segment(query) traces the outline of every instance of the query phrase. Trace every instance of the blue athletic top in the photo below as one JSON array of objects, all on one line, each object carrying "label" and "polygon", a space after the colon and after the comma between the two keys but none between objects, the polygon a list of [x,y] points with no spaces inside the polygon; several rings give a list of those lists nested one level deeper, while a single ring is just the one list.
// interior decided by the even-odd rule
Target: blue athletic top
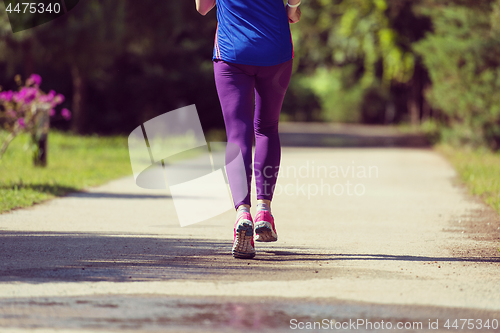
[{"label": "blue athletic top", "polygon": [[214,43],[213,60],[218,59],[233,63],[260,66],[273,66],[287,61],[293,58],[293,48],[288,18],[285,7],[282,0],[216,0],[218,25]]}]

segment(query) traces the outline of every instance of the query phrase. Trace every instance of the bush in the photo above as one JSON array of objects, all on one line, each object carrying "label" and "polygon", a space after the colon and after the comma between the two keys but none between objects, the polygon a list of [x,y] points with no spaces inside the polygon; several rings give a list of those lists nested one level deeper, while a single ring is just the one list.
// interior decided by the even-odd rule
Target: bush
[{"label": "bush", "polygon": [[438,118],[442,127],[441,134],[442,139],[456,145],[488,146],[494,149],[500,148],[500,82],[500,37],[497,18],[500,11],[500,0],[493,5],[493,1],[485,1],[456,4],[445,6],[423,6],[422,13],[431,16],[435,31],[414,45],[414,49],[422,58],[432,81],[432,86],[427,92],[426,97],[431,106],[443,114]]},{"label": "bush", "polygon": [[310,89],[318,97],[321,107],[322,112],[321,117],[323,121],[346,122],[359,122],[361,119],[361,104],[363,100],[364,88],[360,85],[347,86],[343,77],[346,71],[338,68],[333,68],[329,70],[325,68],[318,68],[314,75],[301,77],[299,81],[301,85]]}]

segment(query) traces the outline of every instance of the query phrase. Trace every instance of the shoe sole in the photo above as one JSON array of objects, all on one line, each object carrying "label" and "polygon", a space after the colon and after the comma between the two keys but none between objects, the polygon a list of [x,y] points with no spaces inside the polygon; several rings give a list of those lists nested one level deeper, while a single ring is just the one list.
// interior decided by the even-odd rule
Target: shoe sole
[{"label": "shoe sole", "polygon": [[236,237],[235,242],[232,249],[232,254],[234,258],[245,259],[252,259],[255,255],[255,250],[251,251],[252,247],[251,243],[253,238],[253,227],[251,223],[243,222],[238,225],[236,232]]},{"label": "shoe sole", "polygon": [[255,230],[256,238],[255,236],[255,241],[262,242],[273,242],[277,241],[277,234],[273,231],[272,226],[270,222],[261,222],[256,226]]}]

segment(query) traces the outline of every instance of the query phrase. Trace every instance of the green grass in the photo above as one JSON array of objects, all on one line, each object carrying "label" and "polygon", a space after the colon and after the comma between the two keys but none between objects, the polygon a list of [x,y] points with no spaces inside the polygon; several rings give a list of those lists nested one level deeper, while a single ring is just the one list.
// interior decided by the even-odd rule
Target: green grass
[{"label": "green grass", "polygon": [[48,140],[48,152],[47,167],[33,167],[31,152],[25,150],[25,146],[28,141],[28,135],[18,136],[11,144],[0,162],[0,213],[16,208],[25,207],[68,193],[104,183],[112,179],[132,174],[126,137],[117,137],[79,136],[67,134],[56,131],[51,131]]},{"label": "green grass", "polygon": [[437,150],[447,157],[452,164],[462,180],[468,188],[471,193],[480,197],[500,214],[500,152],[494,153],[484,149],[474,150],[467,148],[455,148],[449,145],[442,144],[435,146]]}]

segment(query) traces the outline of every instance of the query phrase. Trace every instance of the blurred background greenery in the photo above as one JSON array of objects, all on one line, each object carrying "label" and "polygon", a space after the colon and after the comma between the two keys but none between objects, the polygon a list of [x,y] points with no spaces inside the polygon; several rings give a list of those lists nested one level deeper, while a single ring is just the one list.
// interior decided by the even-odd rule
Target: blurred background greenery
[{"label": "blurred background greenery", "polygon": [[[396,124],[407,123],[425,130],[431,138],[456,144],[500,148],[500,47],[500,0],[306,0],[301,7],[303,14],[300,23],[292,25],[295,53],[294,76],[284,104],[282,115],[283,121],[325,121],[376,124]],[[215,10],[204,17],[195,12],[194,1],[110,0],[86,0],[81,2],[69,14],[41,26],[13,34],[3,4],[0,4],[0,81],[4,89],[14,88],[13,76],[20,72],[25,79],[31,72],[43,76],[42,90],[54,89],[67,97],[64,106],[73,111],[71,123],[53,120],[52,127],[80,134],[127,134],[140,123],[162,113],[186,105],[196,103],[205,131],[224,128],[213,78],[211,59],[216,22]]]},{"label": "blurred background greenery", "polygon": [[486,146],[495,149],[500,148],[500,96],[497,92],[500,84],[500,1],[496,0],[346,0],[342,1],[312,0],[303,7],[303,19],[299,25],[293,26],[293,31],[296,38],[297,72],[285,110],[292,113],[291,119],[389,124],[396,123],[408,123],[421,128],[434,140],[440,140],[457,145]]}]

